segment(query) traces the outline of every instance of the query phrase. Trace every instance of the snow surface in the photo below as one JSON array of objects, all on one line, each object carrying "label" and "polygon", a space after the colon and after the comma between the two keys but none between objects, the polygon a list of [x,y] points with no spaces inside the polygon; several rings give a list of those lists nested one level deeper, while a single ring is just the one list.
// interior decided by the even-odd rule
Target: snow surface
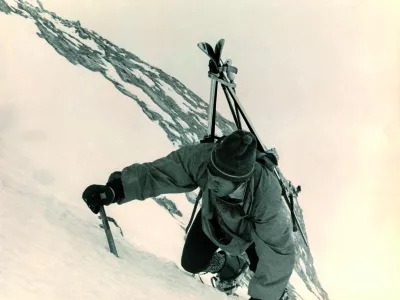
[{"label": "snow surface", "polygon": [[[133,95],[136,96],[143,102],[147,105],[149,109],[160,114],[163,119],[171,123],[175,123],[169,114],[166,113],[157,105],[154,102],[141,88],[131,84],[125,82],[120,78],[113,65],[106,61],[104,61],[105,66],[107,71],[106,72],[108,76],[116,82],[120,84],[124,89]],[[138,73],[142,74],[144,78],[144,75],[139,71],[135,71],[137,77]]]},{"label": "snow surface", "polygon": [[74,44],[81,43],[85,45],[94,51],[98,51],[102,54],[104,55],[104,50],[99,47],[95,42],[90,39],[86,39],[80,38],[75,29],[71,27],[69,27],[63,24],[59,21],[58,20],[54,20],[54,22],[57,28],[58,29],[66,33],[70,36],[69,40],[73,42]]},{"label": "snow surface", "polygon": [[187,101],[180,95],[168,84],[161,80],[157,80],[161,89],[163,90],[165,94],[173,99],[177,105],[181,108],[183,112],[187,113],[189,112],[189,108],[187,106]]},{"label": "snow surface", "polygon": [[146,82],[147,85],[151,87],[155,86],[155,83],[147,76],[143,74],[143,73],[136,69],[135,69],[131,71],[133,72],[132,73],[137,77],[141,79],[145,82]]},{"label": "snow surface", "polygon": [[176,121],[181,124],[181,126],[185,129],[190,129],[190,126],[184,121],[180,118],[178,118],[180,117],[176,118]]},{"label": "snow surface", "polygon": [[299,261],[299,265],[300,264],[303,271],[304,272],[306,273],[307,269],[303,260],[301,259],[297,260]]},{"label": "snow surface", "polygon": [[149,66],[143,63],[140,63],[136,61],[131,59],[130,62],[142,67],[143,68],[147,71],[152,73],[158,76],[160,75],[160,73]]}]

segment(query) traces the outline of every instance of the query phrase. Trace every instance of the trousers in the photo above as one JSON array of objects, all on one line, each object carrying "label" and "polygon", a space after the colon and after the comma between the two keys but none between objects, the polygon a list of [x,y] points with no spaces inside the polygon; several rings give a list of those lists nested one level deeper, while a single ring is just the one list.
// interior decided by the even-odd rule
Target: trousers
[{"label": "trousers", "polygon": [[[194,273],[199,273],[206,270],[214,254],[219,248],[219,247],[212,242],[202,230],[202,226],[201,209],[199,210],[187,235],[181,258],[181,265],[187,272]],[[255,245],[254,243],[245,251],[249,259],[250,263],[249,269],[254,272],[255,272],[259,259],[255,249]]]}]

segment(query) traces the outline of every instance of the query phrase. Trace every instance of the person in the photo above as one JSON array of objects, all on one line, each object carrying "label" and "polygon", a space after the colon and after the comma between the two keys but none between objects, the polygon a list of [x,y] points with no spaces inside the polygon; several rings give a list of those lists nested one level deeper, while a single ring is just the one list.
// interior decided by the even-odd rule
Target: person
[{"label": "person", "polygon": [[236,130],[217,143],[202,143],[184,146],[155,161],[140,164],[135,163],[111,174],[106,185],[89,185],[81,195],[91,210],[97,214],[101,205],[108,205],[112,203],[125,204],[132,200],[143,200],[163,194],[191,192],[199,187],[202,193],[202,205],[187,234],[181,257],[181,265],[187,271],[193,273],[209,272],[217,275],[220,290],[228,291],[236,285],[235,280],[249,268],[254,274],[249,282],[248,293],[252,300],[277,300],[282,298],[294,267],[295,251],[291,225],[281,197],[282,190],[278,180],[273,173],[256,161],[257,140],[252,133],[242,130]]}]

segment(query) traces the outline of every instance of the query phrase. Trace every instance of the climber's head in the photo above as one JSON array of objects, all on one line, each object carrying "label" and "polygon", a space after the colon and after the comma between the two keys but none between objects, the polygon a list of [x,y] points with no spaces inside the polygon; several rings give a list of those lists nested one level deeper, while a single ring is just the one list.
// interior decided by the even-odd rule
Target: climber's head
[{"label": "climber's head", "polygon": [[247,181],[252,176],[256,159],[256,151],[257,141],[255,137],[252,133],[241,130],[237,130],[223,139],[214,149],[211,154],[208,166],[209,182],[209,188],[219,197],[227,196],[240,186],[242,183]]}]

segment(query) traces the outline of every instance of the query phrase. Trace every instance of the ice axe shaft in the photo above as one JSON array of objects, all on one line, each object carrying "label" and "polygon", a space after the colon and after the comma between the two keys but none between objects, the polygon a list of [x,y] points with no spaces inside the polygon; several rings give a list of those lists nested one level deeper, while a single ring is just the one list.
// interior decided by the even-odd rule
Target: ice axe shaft
[{"label": "ice axe shaft", "polygon": [[107,239],[109,246],[111,254],[112,253],[117,257],[119,257],[117,251],[112,234],[108,221],[106,213],[103,205],[101,206],[100,207],[100,213],[103,225],[103,227],[105,231]]}]

